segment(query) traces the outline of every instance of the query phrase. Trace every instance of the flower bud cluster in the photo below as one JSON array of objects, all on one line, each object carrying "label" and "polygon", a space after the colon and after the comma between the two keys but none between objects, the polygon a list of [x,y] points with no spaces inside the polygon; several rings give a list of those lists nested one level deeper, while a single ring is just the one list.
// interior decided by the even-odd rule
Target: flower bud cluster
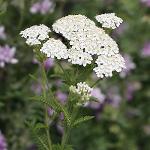
[{"label": "flower bud cluster", "polygon": [[80,82],[76,84],[78,85],[76,86],[72,86],[74,85],[70,86],[70,91],[79,95],[80,97],[81,95],[81,102],[80,100],[79,104],[84,104],[89,101],[90,97],[91,97],[91,93],[93,89],[92,88],[88,86],[89,85],[84,82]]}]

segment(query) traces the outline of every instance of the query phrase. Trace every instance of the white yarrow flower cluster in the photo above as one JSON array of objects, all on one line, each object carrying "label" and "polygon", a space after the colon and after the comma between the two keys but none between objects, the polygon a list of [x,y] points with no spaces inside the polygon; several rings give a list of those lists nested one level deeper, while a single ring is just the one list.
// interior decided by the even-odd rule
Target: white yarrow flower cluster
[{"label": "white yarrow flower cluster", "polygon": [[107,13],[109,14],[104,14],[98,15],[95,17],[97,21],[101,23],[102,25],[102,27],[106,28],[110,28],[114,29],[120,26],[120,25],[123,21],[123,20],[115,15],[115,13]]},{"label": "white yarrow flower cluster", "polygon": [[93,89],[92,88],[88,86],[89,85],[84,82],[80,82],[76,84],[78,85],[76,86],[70,86],[70,91],[77,94],[81,96],[81,101],[77,104],[84,104],[88,102],[91,96],[91,93]]},{"label": "white yarrow flower cluster", "polygon": [[58,59],[63,59],[61,58],[66,59],[68,58],[68,51],[66,46],[59,40],[53,39],[55,38],[50,38],[49,40],[45,42],[40,50],[42,53],[46,54],[47,57],[51,57],[52,58],[56,57]]},{"label": "white yarrow flower cluster", "polygon": [[27,44],[33,46],[31,45],[36,45],[41,44],[41,41],[43,41],[49,38],[49,37],[48,33],[52,31],[46,26],[42,24],[40,25],[35,25],[28,28],[23,31],[20,32],[21,36],[25,38],[26,40],[26,42]]},{"label": "white yarrow flower cluster", "polygon": [[[33,26],[21,32],[20,34],[27,39],[26,43],[30,45],[42,44],[40,51],[48,57],[60,59],[66,59],[73,64],[81,65],[85,67],[93,62],[96,58],[98,59],[94,62],[98,65],[93,70],[96,72],[97,76],[103,78],[103,76],[108,77],[112,76],[112,72],[115,71],[120,72],[125,66],[124,59],[119,53],[119,49],[117,43],[107,34],[105,32],[102,28],[97,27],[94,22],[85,16],[81,15],[70,15],[59,19],[52,25],[53,31],[57,33],[62,35],[68,42],[67,46],[58,39],[57,40],[52,38],[48,39],[49,38],[48,33],[51,32],[49,28],[43,25],[37,26]],[[102,21],[104,27],[105,26],[114,28],[119,26],[122,21],[121,18],[116,17],[114,13],[109,14],[105,14],[96,16],[97,21]],[[45,42],[44,45],[41,41]]]}]

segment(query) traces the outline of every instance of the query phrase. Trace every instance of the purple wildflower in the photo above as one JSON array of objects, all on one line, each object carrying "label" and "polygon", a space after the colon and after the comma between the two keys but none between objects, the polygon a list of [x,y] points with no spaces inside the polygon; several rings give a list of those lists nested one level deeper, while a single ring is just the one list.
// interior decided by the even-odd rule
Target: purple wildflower
[{"label": "purple wildflower", "polygon": [[113,86],[109,88],[108,91],[107,98],[110,104],[114,107],[119,107],[121,101],[121,97],[119,93],[119,88],[117,86]]},{"label": "purple wildflower", "polygon": [[0,39],[6,40],[4,39],[6,39],[5,28],[4,26],[0,26]]},{"label": "purple wildflower", "polygon": [[57,91],[56,94],[56,96],[61,103],[64,104],[65,104],[65,103],[67,99],[67,94],[60,91]]},{"label": "purple wildflower", "polygon": [[54,110],[53,109],[49,107],[48,110],[48,115],[51,116],[54,114]]},{"label": "purple wildflower", "polygon": [[62,123],[64,120],[64,114],[62,113],[60,113],[56,127],[57,127],[58,132],[62,135],[64,134],[64,128]]},{"label": "purple wildflower", "polygon": [[126,68],[123,69],[121,73],[120,71],[120,77],[124,78],[125,77],[129,74],[130,74],[131,70],[135,69],[136,67],[135,63],[133,61],[131,56],[127,54],[124,55],[124,56]]},{"label": "purple wildflower", "polygon": [[44,65],[46,70],[48,70],[54,66],[54,59],[50,58],[49,58],[45,60]]},{"label": "purple wildflower", "polygon": [[[44,66],[46,70],[47,70],[51,69],[54,65],[54,59],[50,58],[47,58],[44,62]],[[40,64],[40,62],[35,58],[34,57],[32,62],[35,64]]]},{"label": "purple wildflower", "polygon": [[132,100],[133,98],[134,90],[135,92],[134,86],[131,85],[133,84],[128,84],[126,91],[126,96],[127,100]]},{"label": "purple wildflower", "polygon": [[132,101],[135,91],[136,91],[140,89],[141,85],[139,82],[134,82],[130,83],[127,83],[126,92],[125,90],[125,95],[126,99],[130,101],[131,99]]},{"label": "purple wildflower", "polygon": [[30,12],[34,14],[39,12],[40,10],[40,3],[38,2],[36,3],[34,3],[30,9]]},{"label": "purple wildflower", "polygon": [[19,61],[15,58],[14,57],[16,51],[15,47],[12,47],[12,48],[7,45],[3,46],[0,46],[0,67],[3,67],[1,68],[5,67],[5,64],[8,63],[14,64],[18,62]]},{"label": "purple wildflower", "polygon": [[150,7],[150,0],[141,0],[141,1],[145,6]]},{"label": "purple wildflower", "polygon": [[56,126],[58,131],[62,136],[64,133],[64,127],[59,123],[58,122]]},{"label": "purple wildflower", "polygon": [[40,95],[42,91],[42,85],[40,83],[36,83],[37,84],[34,84],[31,86],[31,90],[36,94]]},{"label": "purple wildflower", "polygon": [[64,120],[64,113],[61,112],[59,116],[59,120],[62,121]]},{"label": "purple wildflower", "polygon": [[43,15],[49,12],[52,13],[54,11],[55,5],[53,1],[51,0],[41,0],[38,2],[33,4],[30,9],[30,12],[34,14],[39,13],[43,14]]},{"label": "purple wildflower", "polygon": [[104,102],[105,98],[105,96],[101,91],[99,88],[94,88],[96,89],[93,89],[92,93],[91,93],[93,97],[95,97],[97,101],[98,102],[94,101],[93,101],[89,103],[89,107],[93,109],[99,109],[100,105]]},{"label": "purple wildflower", "polygon": [[2,133],[0,131],[0,150],[7,150],[7,145],[6,140]]},{"label": "purple wildflower", "polygon": [[55,81],[55,85],[58,87],[61,87],[63,83],[62,80],[59,79]]},{"label": "purple wildflower", "polygon": [[147,57],[150,56],[150,42],[146,42],[144,45],[144,48],[143,46],[141,54],[143,57]]}]

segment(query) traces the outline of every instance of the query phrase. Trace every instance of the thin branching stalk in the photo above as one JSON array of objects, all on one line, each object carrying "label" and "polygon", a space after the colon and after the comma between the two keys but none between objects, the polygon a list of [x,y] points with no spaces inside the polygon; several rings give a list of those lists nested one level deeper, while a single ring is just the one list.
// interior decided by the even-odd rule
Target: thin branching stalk
[{"label": "thin branching stalk", "polygon": [[67,127],[67,129],[66,127],[63,135],[61,144],[62,148],[62,150],[64,150],[65,146],[68,142],[69,137],[71,132],[71,127]]},{"label": "thin branching stalk", "polygon": [[[52,150],[52,145],[49,129],[49,124],[48,111],[47,113],[48,108],[46,104],[44,105],[45,115],[45,125],[47,126],[46,129],[46,133],[48,141],[48,144],[49,150]],[[46,93],[47,87],[47,78],[44,66],[44,64],[41,64],[42,76],[42,82],[43,96],[45,100],[47,97]]]},{"label": "thin branching stalk", "polygon": [[93,87],[97,85],[101,80],[101,78],[97,80],[96,81],[91,87]]}]

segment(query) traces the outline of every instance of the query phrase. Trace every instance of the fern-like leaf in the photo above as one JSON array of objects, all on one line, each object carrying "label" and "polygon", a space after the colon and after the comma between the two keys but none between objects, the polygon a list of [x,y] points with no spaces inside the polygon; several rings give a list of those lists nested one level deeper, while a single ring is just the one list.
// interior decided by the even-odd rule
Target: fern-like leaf
[{"label": "fern-like leaf", "polygon": [[38,150],[49,150],[48,146],[47,142],[48,144],[46,134],[44,134],[44,132],[42,128],[45,127],[41,124],[39,124],[35,125],[35,124],[30,122],[26,122],[26,123],[30,130],[32,135],[32,137],[34,141],[38,148]]},{"label": "fern-like leaf", "polygon": [[81,123],[85,122],[94,118],[94,116],[86,116],[82,117],[78,119],[73,123],[73,127],[79,125]]},{"label": "fern-like leaf", "polygon": [[65,107],[66,106],[64,106],[59,102],[56,100],[54,101],[57,111],[59,112],[63,112],[65,117],[65,119],[68,125],[70,125],[71,121],[71,118],[69,113]]},{"label": "fern-like leaf", "polygon": [[70,125],[71,121],[71,118],[69,113],[65,107],[66,106],[64,106],[57,100],[51,95],[51,100],[47,100],[42,97],[44,96],[38,96],[30,97],[31,100],[35,100],[36,101],[41,102],[49,106],[50,107],[51,107],[57,112],[63,112],[65,117],[65,119],[68,125]]}]

